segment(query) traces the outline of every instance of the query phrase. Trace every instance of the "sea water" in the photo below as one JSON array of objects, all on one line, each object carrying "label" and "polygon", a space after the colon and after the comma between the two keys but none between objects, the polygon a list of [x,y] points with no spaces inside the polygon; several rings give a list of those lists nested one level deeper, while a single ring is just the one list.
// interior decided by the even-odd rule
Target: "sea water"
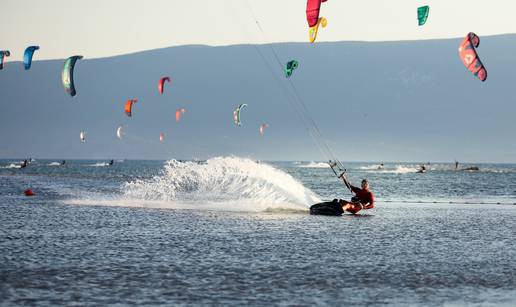
[{"label": "sea water", "polygon": [[[118,304],[161,305],[194,304],[238,305],[385,305],[406,306],[516,305],[516,164],[477,164],[479,171],[464,171],[467,166],[439,163],[427,164],[428,173],[417,173],[419,165],[415,163],[385,163],[382,169],[378,163],[345,163],[349,179],[357,186],[362,178],[368,179],[376,198],[376,208],[355,216],[329,217],[308,215],[309,205],[320,201],[351,196],[324,162],[317,161],[263,162],[234,157],[221,157],[202,161],[117,161],[111,166],[105,161],[71,160],[60,166],[60,160],[38,160],[21,170],[17,160],[0,160],[0,305],[114,305]],[[22,191],[30,187],[36,196],[26,198]]]}]

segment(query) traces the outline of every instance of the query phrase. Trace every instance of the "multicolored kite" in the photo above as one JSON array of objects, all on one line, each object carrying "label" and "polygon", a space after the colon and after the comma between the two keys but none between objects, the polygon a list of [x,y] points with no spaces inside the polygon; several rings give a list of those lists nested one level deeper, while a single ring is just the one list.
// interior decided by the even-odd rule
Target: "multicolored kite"
[{"label": "multicolored kite", "polygon": [[161,95],[163,94],[164,89],[164,85],[165,81],[170,82],[171,82],[171,81],[170,77],[166,76],[164,77],[163,77],[159,80],[158,85],[158,90]]},{"label": "multicolored kite", "polygon": [[165,134],[164,133],[160,133],[159,139],[161,143],[162,141],[163,143],[165,136]]},{"label": "multicolored kite", "polygon": [[322,2],[326,2],[328,0],[307,0],[306,12],[306,16],[309,28],[309,35],[310,43],[314,43],[317,37],[318,30],[320,25],[324,28],[327,24],[327,20],[323,17],[319,17],[320,11],[320,7]]},{"label": "multicolored kite", "polygon": [[240,114],[242,109],[245,107],[247,107],[247,104],[243,103],[244,104],[241,104],[235,109],[233,113],[233,117],[234,121],[237,126],[241,126],[241,118]]},{"label": "multicolored kite", "polygon": [[80,138],[81,142],[83,142],[84,144],[86,136],[86,132],[85,131],[81,131],[80,134]]},{"label": "multicolored kite", "polygon": [[125,114],[130,117],[132,116],[132,108],[133,104],[137,102],[139,100],[135,99],[128,99],[125,105]]},{"label": "multicolored kite", "polygon": [[76,61],[83,58],[84,57],[79,55],[77,56],[73,56],[68,58],[65,62],[62,71],[62,83],[65,90],[72,97],[76,95],[76,91],[74,85],[74,78],[73,76],[74,68]]},{"label": "multicolored kite", "polygon": [[289,78],[292,74],[294,70],[298,68],[299,64],[298,61],[294,60],[292,60],[288,62],[285,67],[284,70],[286,77]]},{"label": "multicolored kite", "polygon": [[429,13],[429,6],[422,6],[417,9],[418,21],[418,25],[421,26],[425,24],[427,20]]},{"label": "multicolored kite", "polygon": [[475,33],[471,32],[464,38],[458,50],[459,51],[459,55],[464,64],[467,68],[470,71],[482,81],[485,81],[487,77],[487,71],[477,55],[476,49],[479,45],[480,39]]}]

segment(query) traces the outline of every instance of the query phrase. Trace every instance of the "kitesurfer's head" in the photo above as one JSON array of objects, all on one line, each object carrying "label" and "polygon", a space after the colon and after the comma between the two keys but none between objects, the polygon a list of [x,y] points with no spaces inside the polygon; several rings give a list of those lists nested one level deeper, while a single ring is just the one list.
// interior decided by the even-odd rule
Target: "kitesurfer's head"
[{"label": "kitesurfer's head", "polygon": [[361,183],[362,190],[363,189],[368,190],[369,186],[369,183],[367,179],[363,179]]}]

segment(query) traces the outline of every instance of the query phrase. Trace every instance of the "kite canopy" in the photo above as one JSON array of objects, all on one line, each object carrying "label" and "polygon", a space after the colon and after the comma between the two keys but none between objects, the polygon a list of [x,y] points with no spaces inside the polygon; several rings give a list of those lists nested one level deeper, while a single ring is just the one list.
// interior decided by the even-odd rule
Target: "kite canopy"
[{"label": "kite canopy", "polygon": [[80,138],[81,142],[83,142],[84,144],[86,136],[86,132],[85,131],[81,131],[80,134]]},{"label": "kite canopy", "polygon": [[165,137],[165,134],[164,133],[160,133],[159,140],[160,138],[160,142],[163,142]]},{"label": "kite canopy", "polygon": [[294,60],[290,60],[286,65],[284,70],[285,72],[286,77],[288,78],[292,75],[294,70],[298,68],[299,64],[298,61]]},{"label": "kite canopy", "polygon": [[132,116],[132,110],[133,104],[137,102],[139,100],[135,99],[128,99],[125,105],[125,114],[130,117]]},{"label": "kite canopy", "polygon": [[67,59],[64,64],[62,72],[62,83],[65,90],[72,97],[76,95],[76,92],[74,84],[74,69],[76,61],[83,58],[83,56],[79,55],[75,56],[72,56]]},{"label": "kite canopy", "polygon": [[418,25],[421,26],[425,24],[427,20],[429,13],[429,6],[422,6],[417,9],[418,21]]},{"label": "kite canopy", "polygon": [[25,70],[29,70],[31,66],[33,55],[36,50],[40,49],[40,47],[38,46],[30,46],[26,48],[24,54],[24,58],[23,63],[24,61],[24,66]]},{"label": "kite canopy", "polygon": [[241,104],[234,110],[233,115],[234,121],[237,126],[241,126],[241,118],[240,114],[242,109],[245,107],[247,107],[247,104],[243,103],[244,104]]},{"label": "kite canopy", "polygon": [[4,64],[5,62],[5,58],[10,56],[10,51],[8,50],[2,50],[4,51],[0,51],[0,70],[3,69]]},{"label": "kite canopy", "polygon": [[328,0],[307,0],[306,13],[306,18],[308,23],[309,29],[309,39],[311,43],[314,43],[317,37],[318,29],[320,25],[324,28],[327,24],[327,20],[323,17],[319,17],[320,11],[320,7],[322,2],[326,2]]},{"label": "kite canopy", "polygon": [[320,7],[322,2],[326,2],[328,0],[307,0],[306,12],[306,16],[308,24],[309,27],[313,27],[318,23],[320,11]]},{"label": "kite canopy", "polygon": [[259,129],[260,134],[263,135],[264,135],[265,129],[266,128],[268,128],[268,124],[265,123],[261,125]]},{"label": "kite canopy", "polygon": [[119,139],[122,139],[123,133],[123,126],[122,125],[118,126],[118,127],[116,131],[116,134]]},{"label": "kite canopy", "polygon": [[487,71],[477,55],[476,49],[479,45],[480,40],[478,36],[474,33],[470,32],[463,40],[458,50],[460,57],[467,69],[471,72],[482,81],[485,81],[487,77]]},{"label": "kite canopy", "polygon": [[176,118],[176,122],[179,122],[181,118],[182,114],[184,114],[186,111],[186,109],[182,108],[180,108],[176,110],[176,115],[175,113]]},{"label": "kite canopy", "polygon": [[163,94],[164,89],[164,85],[165,81],[170,82],[171,82],[171,81],[170,77],[166,76],[164,77],[163,77],[159,80],[158,85],[158,90],[161,95]]}]

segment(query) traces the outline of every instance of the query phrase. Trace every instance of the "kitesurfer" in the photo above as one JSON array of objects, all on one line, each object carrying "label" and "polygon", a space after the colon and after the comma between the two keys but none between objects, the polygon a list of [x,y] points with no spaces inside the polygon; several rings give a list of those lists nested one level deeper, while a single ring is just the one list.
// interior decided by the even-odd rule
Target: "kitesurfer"
[{"label": "kitesurfer", "polygon": [[361,188],[356,187],[351,185],[344,176],[341,176],[346,186],[355,194],[350,201],[335,199],[330,202],[324,202],[312,205],[310,208],[310,213],[317,215],[328,215],[339,216],[346,212],[354,214],[358,213],[361,209],[370,209],[374,208],[374,198],[373,194],[369,189],[369,184],[366,178],[361,183]]},{"label": "kitesurfer", "polygon": [[459,162],[457,161],[455,161],[455,170],[458,170]]},{"label": "kitesurfer", "polygon": [[26,159],[21,163],[20,168],[24,168],[27,167],[28,163],[28,160]]},{"label": "kitesurfer", "polygon": [[112,166],[114,164],[114,160],[110,160],[109,165],[110,166]]},{"label": "kitesurfer", "polygon": [[361,183],[361,188],[356,187],[350,184],[348,180],[343,176],[340,178],[342,178],[346,186],[348,186],[355,195],[350,201],[342,200],[339,201],[342,206],[343,211],[346,211],[355,214],[359,211],[363,209],[370,209],[374,208],[374,197],[373,193],[369,189],[369,183],[367,179],[363,179]]},{"label": "kitesurfer", "polygon": [[66,164],[66,161],[64,160],[62,160],[60,164],[61,166],[62,164],[62,166]]}]

